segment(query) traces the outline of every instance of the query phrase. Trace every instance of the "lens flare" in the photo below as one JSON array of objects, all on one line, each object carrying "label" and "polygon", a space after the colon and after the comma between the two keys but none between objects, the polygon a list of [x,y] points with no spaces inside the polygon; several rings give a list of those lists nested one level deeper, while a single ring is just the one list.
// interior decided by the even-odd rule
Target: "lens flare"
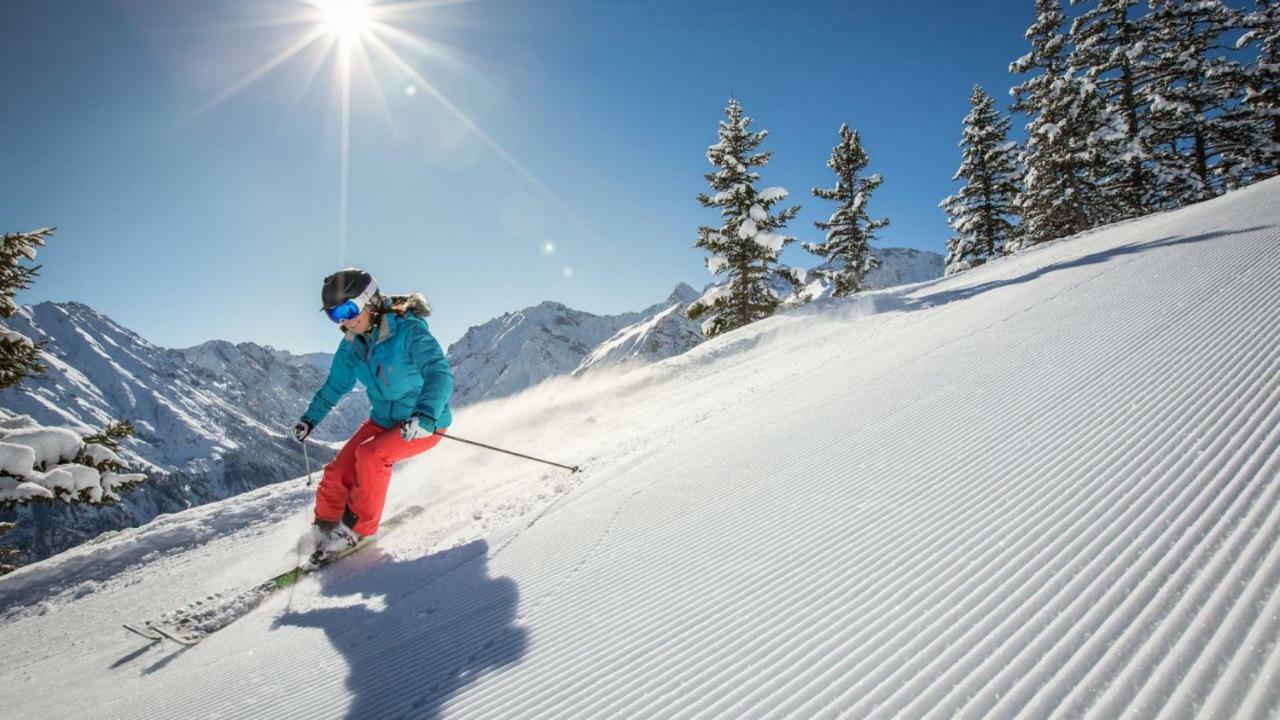
[{"label": "lens flare", "polygon": [[337,93],[340,164],[338,211],[338,256],[344,258],[348,218],[349,166],[353,84],[361,78],[353,76],[353,66],[367,82],[387,123],[392,126],[392,114],[382,90],[399,86],[407,97],[422,94],[436,101],[438,107],[459,120],[466,129],[585,231],[591,232],[589,225],[428,79],[416,63],[411,63],[400,53],[407,51],[424,59],[452,62],[456,60],[447,48],[396,25],[421,21],[420,14],[441,6],[464,3],[471,0],[402,0],[397,3],[373,0],[298,0],[296,13],[246,25],[299,25],[299,34],[261,64],[229,86],[196,112],[205,113],[295,58],[306,55],[312,58],[297,98],[307,93],[323,66],[332,66]]}]

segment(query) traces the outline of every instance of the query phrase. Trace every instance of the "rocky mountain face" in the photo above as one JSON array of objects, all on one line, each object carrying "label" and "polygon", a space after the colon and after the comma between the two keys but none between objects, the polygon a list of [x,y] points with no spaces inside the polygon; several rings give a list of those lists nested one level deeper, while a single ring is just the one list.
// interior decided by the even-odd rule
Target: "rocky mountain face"
[{"label": "rocky mountain face", "polygon": [[639,358],[657,360],[686,350],[705,339],[692,323],[695,336],[676,330],[684,321],[682,311],[698,294],[687,285],[680,284],[667,300],[640,311],[613,315],[597,315],[573,309],[559,303],[547,302],[496,318],[482,325],[470,328],[448,351],[447,355],[455,373],[454,406],[511,395],[555,376],[570,374],[585,366],[598,367]]},{"label": "rocky mountain face", "polygon": [[656,362],[685,352],[706,339],[698,323],[688,319],[684,314],[691,303],[699,297],[699,293],[687,284],[680,283],[665,302],[653,307],[661,309],[622,329],[598,345],[583,359],[573,373],[577,375],[607,367]]},{"label": "rocky mountain face", "polygon": [[[6,545],[23,549],[28,562],[78,544],[102,532],[145,523],[157,515],[219,499],[305,473],[299,446],[287,432],[326,376],[329,359],[323,355],[299,356],[250,343],[210,342],[180,351],[158,347],[85,305],[44,303],[24,308],[7,322],[13,329],[44,344],[45,375],[0,392],[0,409],[30,416],[43,425],[68,427],[86,434],[112,420],[129,419],[136,434],[123,445],[121,456],[151,478],[114,507],[102,508],[61,503],[28,505],[0,510],[0,520],[16,520],[20,527],[3,538]],[[368,406],[362,393],[352,393],[315,432],[317,440],[342,440],[367,416]],[[333,452],[317,444],[312,464],[319,467]]]},{"label": "rocky mountain face", "polygon": [[942,277],[945,269],[945,257],[936,253],[908,248],[884,248],[874,250],[873,254],[880,258],[882,265],[867,275],[866,280],[869,289],[876,290],[907,284],[912,284]]}]

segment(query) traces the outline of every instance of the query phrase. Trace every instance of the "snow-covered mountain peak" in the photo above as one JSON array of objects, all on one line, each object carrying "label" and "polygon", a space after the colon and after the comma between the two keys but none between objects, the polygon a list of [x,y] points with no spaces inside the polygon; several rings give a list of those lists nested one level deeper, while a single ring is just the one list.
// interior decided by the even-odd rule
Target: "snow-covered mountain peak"
[{"label": "snow-covered mountain peak", "polygon": [[575,375],[602,368],[624,366],[655,362],[686,352],[706,339],[699,323],[690,320],[685,316],[689,305],[701,295],[685,283],[679,283],[667,300],[643,311],[639,320],[622,328],[612,336],[599,344],[585,357],[574,371]]},{"label": "snow-covered mountain peak", "polygon": [[150,349],[156,347],[131,330],[120,325],[107,316],[87,305],[75,301],[58,303],[45,301],[31,306],[23,306],[18,310],[19,323],[10,322],[16,327],[21,324],[37,333],[37,339],[46,338],[55,342],[60,339],[87,338],[120,348],[131,347]]},{"label": "snow-covered mountain peak", "polygon": [[677,304],[689,305],[701,295],[696,289],[686,283],[681,282],[677,284],[665,302],[666,305]]},{"label": "snow-covered mountain peak", "polygon": [[[556,301],[545,301],[520,311],[512,312],[473,328],[449,348],[448,356],[455,373],[454,405],[462,405],[511,395],[553,377],[574,373],[586,368],[643,359],[651,361],[682,352],[704,339],[700,331],[677,330],[669,323],[687,324],[678,308],[684,308],[700,294],[686,283],[678,283],[666,300],[641,310],[613,315],[599,315],[574,309]],[[635,325],[650,323],[660,314],[667,319],[647,343],[633,337],[631,343],[614,337]]]}]

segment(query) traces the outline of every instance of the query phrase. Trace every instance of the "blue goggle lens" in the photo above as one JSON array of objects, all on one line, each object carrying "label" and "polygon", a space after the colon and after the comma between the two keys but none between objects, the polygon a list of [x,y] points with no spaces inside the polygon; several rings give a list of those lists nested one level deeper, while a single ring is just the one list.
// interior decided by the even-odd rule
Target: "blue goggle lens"
[{"label": "blue goggle lens", "polygon": [[361,309],[353,300],[349,300],[333,308],[326,310],[326,314],[334,323],[338,323],[355,318],[360,314]]}]

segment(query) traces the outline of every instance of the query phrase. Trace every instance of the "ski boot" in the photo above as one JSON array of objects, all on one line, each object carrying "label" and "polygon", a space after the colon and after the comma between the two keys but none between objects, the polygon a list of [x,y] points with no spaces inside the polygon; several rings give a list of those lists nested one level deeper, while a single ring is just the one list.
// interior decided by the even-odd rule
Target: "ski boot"
[{"label": "ski boot", "polygon": [[315,550],[311,556],[311,563],[318,565],[326,564],[334,559],[345,550],[355,547],[363,538],[344,523],[321,521],[317,521],[315,527],[317,531],[323,531],[327,525],[328,530],[324,537],[316,545]]}]

